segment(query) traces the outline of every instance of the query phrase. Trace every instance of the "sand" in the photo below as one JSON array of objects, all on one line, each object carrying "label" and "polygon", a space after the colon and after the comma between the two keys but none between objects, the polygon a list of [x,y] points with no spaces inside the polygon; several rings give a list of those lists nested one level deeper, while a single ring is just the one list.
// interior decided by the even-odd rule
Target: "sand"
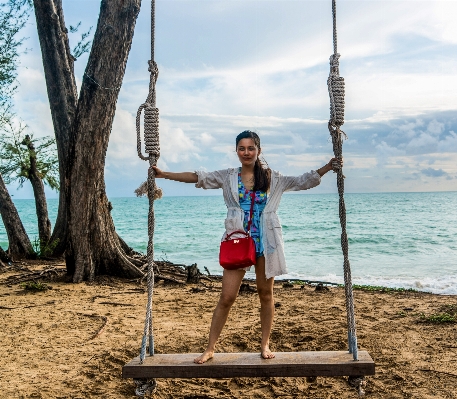
[{"label": "sand", "polygon": [[[0,315],[2,323],[0,334],[0,398],[135,398],[133,381],[121,379],[121,367],[138,354],[143,328],[147,295],[144,285],[116,278],[100,277],[93,283],[71,284],[61,280],[48,283],[53,289],[36,293],[27,292],[18,284],[4,285],[7,276],[21,274],[16,271],[4,271],[0,275]],[[356,290],[354,294],[360,348],[369,352],[376,363],[376,376],[366,377],[366,398],[457,398],[457,323],[424,323],[420,316],[437,313],[443,305],[457,305],[457,297],[407,292],[367,292]],[[325,292],[316,292],[313,286],[285,288],[279,283],[274,288],[276,308],[275,322],[271,338],[273,351],[346,350],[346,320],[343,288],[334,287]],[[154,398],[358,398],[356,390],[348,385],[346,378],[320,377],[310,382],[303,378],[159,379]],[[157,353],[200,352],[205,346],[212,312],[220,291],[219,283],[201,292],[193,292],[196,285],[173,285],[161,283],[156,285],[154,301],[154,323]],[[256,293],[242,293],[238,297],[218,345],[219,352],[258,351],[260,334],[258,297]],[[44,265],[35,263],[26,265],[30,270],[40,270]]]}]

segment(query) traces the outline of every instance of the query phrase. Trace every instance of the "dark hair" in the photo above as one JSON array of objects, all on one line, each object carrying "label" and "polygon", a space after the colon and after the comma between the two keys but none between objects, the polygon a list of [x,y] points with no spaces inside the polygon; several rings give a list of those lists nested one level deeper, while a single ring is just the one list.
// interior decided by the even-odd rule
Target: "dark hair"
[{"label": "dark hair", "polygon": [[[256,160],[254,168],[254,184],[253,191],[260,191],[267,192],[270,186],[271,176],[271,171],[267,164],[265,160],[261,161],[259,157]],[[247,138],[253,139],[255,146],[260,150],[261,148],[260,143],[260,139],[257,133],[247,130],[245,130],[239,134],[236,138],[236,150],[240,141],[241,140]]]}]

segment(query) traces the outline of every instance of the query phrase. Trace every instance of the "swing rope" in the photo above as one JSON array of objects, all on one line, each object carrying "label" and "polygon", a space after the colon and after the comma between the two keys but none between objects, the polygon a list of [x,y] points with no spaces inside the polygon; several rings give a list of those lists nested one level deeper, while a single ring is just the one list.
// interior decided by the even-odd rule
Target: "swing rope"
[{"label": "swing rope", "polygon": [[[340,55],[337,51],[336,7],[336,0],[332,0],[333,30],[333,46],[334,52],[330,57],[330,74],[327,82],[330,100],[330,118],[328,124],[329,131],[332,138],[334,156],[342,160],[342,149],[343,139],[347,138],[346,134],[340,129],[344,122],[344,78],[339,76],[339,61]],[[341,168],[337,168],[337,184],[339,196],[339,210],[340,224],[342,229],[341,238],[341,243],[344,259],[343,263],[348,330],[348,341],[349,353],[352,353],[354,360],[358,360],[357,340],[351,273],[350,264],[348,254],[348,241],[346,229],[346,211],[344,199],[344,176]]]},{"label": "swing rope", "polygon": [[[154,356],[154,340],[152,310],[152,303],[154,284],[154,266],[156,266],[153,259],[154,255],[154,245],[153,241],[155,221],[154,210],[154,200],[160,196],[160,190],[156,187],[154,171],[151,166],[155,166],[160,155],[159,134],[159,111],[156,107],[156,84],[159,72],[157,64],[154,60],[155,18],[155,0],[151,0],[151,60],[148,61],[150,76],[149,91],[146,101],[138,108],[136,119],[137,145],[137,150],[139,158],[143,160],[149,161],[148,177],[147,182],[147,194],[149,199],[148,228],[147,267],[147,279],[148,295],[146,315],[140,355],[140,359],[141,363],[145,360],[147,343],[149,340],[149,355]],[[141,114],[144,109],[144,136],[145,150],[148,155],[144,156],[141,149]]]}]

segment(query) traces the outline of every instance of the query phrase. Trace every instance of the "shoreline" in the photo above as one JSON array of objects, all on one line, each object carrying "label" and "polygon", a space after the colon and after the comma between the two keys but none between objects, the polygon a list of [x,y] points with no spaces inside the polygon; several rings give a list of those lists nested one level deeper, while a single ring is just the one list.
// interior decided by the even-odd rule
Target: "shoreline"
[{"label": "shoreline", "polygon": [[[0,311],[3,321],[0,352],[3,360],[0,370],[0,398],[134,398],[134,383],[121,378],[121,367],[139,354],[143,329],[147,295],[146,287],[135,282],[101,275],[93,283],[69,284],[60,280],[45,282],[53,288],[36,294],[28,292],[17,283],[9,287],[4,284],[7,277],[18,272],[0,273]],[[457,398],[457,323],[432,323],[421,317],[437,314],[445,306],[457,306],[457,297],[418,292],[392,292],[354,290],[359,350],[367,350],[376,364],[376,374],[366,378],[366,396],[372,398]],[[273,351],[292,351],[347,350],[347,340],[344,289],[332,286],[320,291],[310,285],[285,287],[281,281],[274,286],[276,320],[270,337]],[[220,282],[200,284],[177,285],[160,281],[155,285],[153,310],[156,353],[200,353],[205,346],[212,312],[220,293]],[[189,379],[157,379],[158,386],[153,398],[274,398],[278,397],[337,398],[355,398],[358,393],[348,385],[346,378],[318,377],[314,382],[302,378],[276,378]],[[217,347],[217,352],[258,352],[260,343],[259,305],[256,292],[245,291],[237,298]],[[44,268],[37,263],[27,268],[37,271]]]}]

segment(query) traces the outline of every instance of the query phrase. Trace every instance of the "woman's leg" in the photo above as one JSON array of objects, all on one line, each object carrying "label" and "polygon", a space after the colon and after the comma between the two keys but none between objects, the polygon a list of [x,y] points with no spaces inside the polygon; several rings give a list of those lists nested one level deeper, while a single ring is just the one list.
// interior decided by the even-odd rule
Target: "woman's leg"
[{"label": "woman's leg", "polygon": [[225,324],[231,307],[237,297],[242,280],[245,274],[245,270],[224,270],[223,275],[221,296],[213,314],[210,330],[209,341],[206,349],[203,354],[196,358],[193,362],[200,364],[204,363],[213,357],[216,343]]},{"label": "woman's leg", "polygon": [[265,257],[261,255],[257,260],[255,269],[256,273],[256,279],[257,289],[261,305],[260,315],[262,336],[261,345],[261,356],[265,359],[270,359],[275,357],[274,353],[271,352],[269,346],[269,340],[273,322],[274,312],[274,304],[273,291],[274,279],[273,277],[267,280],[265,276]]}]

